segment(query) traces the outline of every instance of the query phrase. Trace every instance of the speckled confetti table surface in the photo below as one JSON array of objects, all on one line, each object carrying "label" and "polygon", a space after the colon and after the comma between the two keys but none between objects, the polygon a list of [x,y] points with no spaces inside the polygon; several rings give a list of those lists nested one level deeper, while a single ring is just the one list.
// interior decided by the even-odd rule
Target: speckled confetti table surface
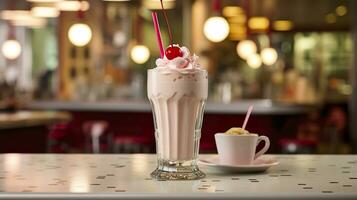
[{"label": "speckled confetti table surface", "polygon": [[158,181],[151,179],[150,174],[156,167],[156,156],[151,154],[21,154],[0,154],[0,199],[204,199],[327,199],[357,199],[357,155],[266,155],[266,157],[276,159],[280,164],[269,169],[263,173],[253,174],[243,174],[223,173],[201,165],[200,169],[206,173],[206,178],[193,181]]}]

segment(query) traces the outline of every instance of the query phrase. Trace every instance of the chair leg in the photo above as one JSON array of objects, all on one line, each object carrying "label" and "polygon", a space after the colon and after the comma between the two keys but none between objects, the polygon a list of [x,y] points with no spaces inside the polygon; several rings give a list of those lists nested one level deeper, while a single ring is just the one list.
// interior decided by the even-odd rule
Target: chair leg
[{"label": "chair leg", "polygon": [[92,147],[93,153],[100,153],[100,146],[99,137],[95,136],[92,136]]}]

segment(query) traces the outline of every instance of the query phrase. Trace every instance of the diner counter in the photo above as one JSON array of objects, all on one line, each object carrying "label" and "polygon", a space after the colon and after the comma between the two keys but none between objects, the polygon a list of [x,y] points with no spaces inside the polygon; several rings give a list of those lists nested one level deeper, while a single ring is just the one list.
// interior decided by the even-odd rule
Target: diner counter
[{"label": "diner counter", "polygon": [[265,158],[275,159],[280,163],[264,173],[252,174],[230,174],[214,171],[204,166],[199,166],[206,174],[205,179],[190,181],[157,181],[150,178],[150,173],[156,166],[156,156],[151,154],[40,154],[0,154],[0,199],[129,199],[256,199],[335,199],[357,199],[357,155],[265,155]]},{"label": "diner counter", "polygon": [[[43,110],[56,110],[79,111],[89,111],[112,112],[151,112],[151,108],[148,101],[132,100],[133,101],[126,100],[121,101],[92,102],[76,102],[54,101],[34,101],[27,104],[26,109]],[[317,107],[311,106],[284,104],[274,103],[273,101],[266,99],[260,100],[243,100],[225,104],[226,103],[214,102],[207,102],[205,109],[205,113],[211,114],[245,114],[249,105],[254,105],[254,114],[268,114],[266,115],[275,114],[281,115],[298,114],[303,114]]]},{"label": "diner counter", "polygon": [[7,129],[23,127],[44,126],[49,125],[60,122],[65,122],[70,120],[71,119],[71,115],[70,114],[66,112],[50,111],[19,111],[15,112],[11,112],[1,113],[0,111],[0,130],[3,129]]}]

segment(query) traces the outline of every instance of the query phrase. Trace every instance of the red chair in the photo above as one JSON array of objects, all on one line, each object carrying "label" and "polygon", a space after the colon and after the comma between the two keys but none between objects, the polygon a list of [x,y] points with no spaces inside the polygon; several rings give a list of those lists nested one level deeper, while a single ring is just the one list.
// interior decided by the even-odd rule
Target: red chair
[{"label": "red chair", "polygon": [[70,142],[69,144],[70,139],[69,135],[69,124],[65,123],[58,123],[60,124],[56,124],[51,127],[50,130],[48,137],[47,145],[48,147],[47,151],[51,153],[65,153],[69,151]]}]

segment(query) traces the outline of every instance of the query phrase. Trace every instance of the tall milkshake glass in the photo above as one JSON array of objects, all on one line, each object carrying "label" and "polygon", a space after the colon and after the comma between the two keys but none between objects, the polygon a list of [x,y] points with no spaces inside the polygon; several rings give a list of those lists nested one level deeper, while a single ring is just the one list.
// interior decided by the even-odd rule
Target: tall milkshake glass
[{"label": "tall milkshake glass", "polygon": [[[189,57],[189,52],[186,52],[186,57],[178,59],[170,60],[158,59],[156,68],[148,70],[148,86],[147,90],[149,99],[152,107],[155,129],[156,147],[158,165],[156,170],[152,172],[151,176],[156,179],[161,180],[190,180],[202,178],[206,175],[198,169],[197,162],[205,102],[207,98],[208,88],[208,84],[207,71],[197,67],[196,58]],[[188,51],[186,47],[185,51]]]}]

